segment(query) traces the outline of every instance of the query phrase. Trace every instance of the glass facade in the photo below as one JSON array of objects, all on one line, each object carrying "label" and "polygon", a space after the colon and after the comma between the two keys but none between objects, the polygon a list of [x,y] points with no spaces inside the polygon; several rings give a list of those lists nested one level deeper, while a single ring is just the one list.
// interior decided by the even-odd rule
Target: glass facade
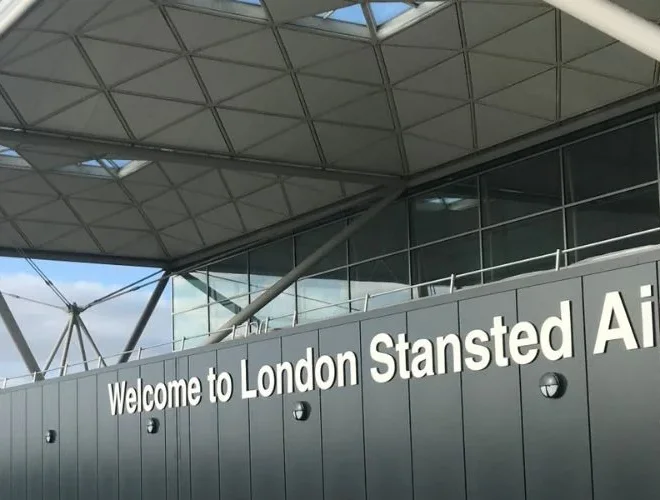
[{"label": "glass facade", "polygon": [[[306,323],[363,310],[367,294],[370,309],[449,291],[450,279],[437,284],[428,282],[466,273],[453,281],[456,289],[555,267],[555,257],[495,269],[489,268],[660,226],[660,203],[658,177],[657,117],[653,116],[502,165],[452,183],[433,186],[389,207],[351,238],[331,252],[306,275],[256,315],[255,322],[269,321],[269,329],[289,327],[293,322]],[[354,215],[256,248],[175,279],[172,291],[175,339],[218,330],[228,319],[358,216]],[[609,252],[660,243],[660,232],[564,254],[564,265]],[[413,290],[399,290],[411,284],[426,284]]]}]

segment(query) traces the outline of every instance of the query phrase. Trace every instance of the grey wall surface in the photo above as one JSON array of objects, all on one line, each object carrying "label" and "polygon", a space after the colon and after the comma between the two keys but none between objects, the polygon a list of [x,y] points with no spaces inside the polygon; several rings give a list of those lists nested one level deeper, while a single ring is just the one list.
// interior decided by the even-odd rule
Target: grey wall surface
[{"label": "grey wall surface", "polygon": [[[657,499],[660,489],[660,354],[658,346],[658,263],[651,258],[619,260],[501,283],[296,329],[199,349],[0,392],[0,500],[204,500],[219,498],[229,500],[455,500]],[[558,315],[561,300],[572,301],[573,357],[552,362],[540,354],[531,364],[498,366],[493,362],[487,369],[376,383],[369,372],[374,363],[369,354],[371,339],[380,332],[408,334],[408,342],[456,332],[463,340],[470,330],[491,328],[494,316],[503,316],[505,325],[527,320],[538,328],[548,316]],[[240,360],[248,358],[250,387],[255,387],[259,366],[301,359],[309,346],[317,357],[351,351],[358,356],[359,385],[245,400],[240,398]],[[236,395],[227,403],[211,403],[206,396],[197,407],[168,408],[143,414],[111,416],[107,385],[117,379],[133,384],[138,377],[151,384],[198,376],[204,388],[209,366],[232,373]],[[621,342],[612,342],[604,354],[593,355],[605,294],[620,291],[636,335],[642,332],[640,286],[653,285],[655,347],[625,351]],[[568,383],[564,396],[549,400],[540,394],[539,377],[549,371],[561,373]],[[291,415],[296,401],[306,401],[312,410],[308,421],[296,422]],[[161,421],[158,434],[148,434],[145,425],[151,416]],[[46,445],[43,434],[49,429],[57,431],[57,442]]]}]

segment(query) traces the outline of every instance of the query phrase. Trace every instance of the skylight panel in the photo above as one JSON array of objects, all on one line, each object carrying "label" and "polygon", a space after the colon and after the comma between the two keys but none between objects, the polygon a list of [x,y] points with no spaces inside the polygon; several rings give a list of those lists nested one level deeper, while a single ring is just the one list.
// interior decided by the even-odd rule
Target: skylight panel
[{"label": "skylight panel", "polygon": [[0,155],[4,156],[11,157],[19,158],[21,156],[14,150],[9,148],[1,147],[0,148]]},{"label": "skylight panel", "polygon": [[361,5],[356,4],[353,5],[325,12],[316,16],[325,19],[330,19],[336,21],[366,26],[367,22]]},{"label": "skylight panel", "polygon": [[0,144],[0,167],[14,168],[25,169],[32,169],[31,165],[16,151],[12,148]]},{"label": "skylight panel", "polygon": [[104,164],[110,168],[120,168],[120,169],[128,165],[132,162],[131,160],[117,159],[106,159],[108,160],[104,160]]},{"label": "skylight panel", "polygon": [[369,7],[371,10],[375,23],[379,26],[394,19],[399,16],[414,8],[414,4],[402,2],[369,2]]},{"label": "skylight panel", "polygon": [[74,174],[87,175],[98,177],[105,177],[120,176],[137,170],[151,163],[150,161],[136,160],[132,160],[109,158],[92,158],[80,162],[63,166],[58,169],[60,171]]}]

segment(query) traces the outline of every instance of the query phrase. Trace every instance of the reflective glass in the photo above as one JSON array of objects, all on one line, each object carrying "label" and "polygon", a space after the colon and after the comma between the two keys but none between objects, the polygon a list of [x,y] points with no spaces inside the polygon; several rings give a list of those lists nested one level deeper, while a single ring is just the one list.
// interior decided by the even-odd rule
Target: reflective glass
[{"label": "reflective glass", "polygon": [[[351,298],[362,298],[367,294],[372,295],[396,290],[409,284],[409,274],[408,253],[402,253],[350,267],[350,286]],[[405,290],[369,298],[369,310],[377,308],[400,303],[410,299],[411,295],[410,290]],[[362,310],[364,306],[364,301],[357,301],[352,303],[353,310]]]},{"label": "reflective glass", "polygon": [[653,119],[644,121],[593,137],[564,148],[566,202],[575,202],[640,184],[657,179],[657,163],[655,129]]},{"label": "reflective glass", "polygon": [[[345,220],[343,220],[339,222],[323,226],[317,229],[307,231],[295,237],[296,251],[296,260],[298,264],[308,257],[321,246],[347,226]],[[340,244],[318,263],[313,266],[307,273],[309,275],[347,265],[346,242]]]},{"label": "reflective glass", "polygon": [[208,292],[206,271],[194,271],[196,272],[187,273],[181,276],[174,277],[172,281],[173,291],[173,312],[185,311],[200,305],[207,303]]},{"label": "reflective glass", "polygon": [[349,300],[348,272],[346,268],[300,280],[297,289],[298,319],[299,323],[306,323],[344,315],[350,312],[350,304],[332,305]]},{"label": "reflective glass", "polygon": [[[483,231],[484,267],[488,268],[554,252],[558,249],[563,249],[563,226],[562,211],[558,211]],[[497,280],[513,276],[536,271],[553,269],[555,262],[555,256],[548,258],[510,266],[505,268],[484,273],[485,281]]]},{"label": "reflective glass", "polygon": [[219,329],[225,323],[249,304],[249,296],[247,254],[242,254],[209,266],[210,322],[210,327],[212,331]]},{"label": "reflective glass", "polygon": [[[295,284],[289,287],[258,312],[252,319],[252,321],[259,322],[268,321],[269,329],[278,328],[276,329],[285,328],[291,326],[296,305]],[[261,279],[264,277],[256,277],[251,283],[256,284],[255,288],[271,286],[275,282],[269,279]],[[252,292],[251,299],[253,302],[262,292]]]},{"label": "reflective glass", "polygon": [[[251,300],[255,300],[265,289],[271,286],[292,269],[293,265],[293,238],[286,238],[250,251],[250,282]],[[272,301],[258,313],[257,318],[263,320],[268,317],[272,318],[269,323],[271,327],[290,326],[291,318],[276,319],[282,316],[292,314],[295,309],[295,286],[294,284]]]},{"label": "reflective glass", "polygon": [[477,229],[479,224],[478,188],[476,179],[471,179],[453,184],[416,196],[410,200],[411,228],[411,234],[413,246],[445,238]]},{"label": "reflective glass", "polygon": [[[481,264],[479,233],[449,240],[417,249],[412,251],[412,265],[413,283],[423,283],[463,273],[480,270]],[[417,288],[412,292],[416,298],[445,293],[449,291],[451,281],[447,280],[437,284]],[[480,283],[481,279],[480,273],[455,280],[455,288],[459,288]]]},{"label": "reflective glass", "polygon": [[[567,209],[566,217],[567,221],[568,243],[569,248],[575,247],[645,230],[660,226],[658,187],[654,185],[648,187],[578,205]],[[660,236],[657,233],[570,253],[568,261],[580,260],[597,255],[650,244],[659,244]]]},{"label": "reflective glass", "polygon": [[177,349],[182,348],[182,339],[186,336],[185,348],[191,348],[197,346],[202,345],[206,338],[204,336],[192,339],[189,338],[199,336],[208,333],[208,307],[202,307],[202,308],[187,312],[176,314],[173,317],[173,331]]},{"label": "reflective glass", "polygon": [[520,161],[514,164],[493,170],[482,175],[480,179],[481,187],[483,223],[487,226],[560,206],[562,202],[560,160],[558,150]]},{"label": "reflective glass", "polygon": [[408,245],[407,211],[405,202],[400,202],[385,209],[362,228],[349,241],[349,254],[351,263],[356,263],[371,258],[405,249]]}]

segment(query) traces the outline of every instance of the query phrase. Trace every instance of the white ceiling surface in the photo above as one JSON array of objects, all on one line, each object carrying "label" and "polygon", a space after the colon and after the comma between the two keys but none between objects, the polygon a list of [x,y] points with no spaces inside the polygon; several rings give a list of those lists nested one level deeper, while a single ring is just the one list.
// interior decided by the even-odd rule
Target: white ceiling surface
[{"label": "white ceiling surface", "polygon": [[[349,37],[292,24],[299,18],[345,5],[341,0],[265,0],[267,18],[260,19],[184,5],[164,5],[145,0],[45,0],[0,41],[0,125],[104,141],[259,160],[264,164],[301,166],[302,175],[293,177],[159,161],[128,175],[102,179],[54,173],[53,168],[85,159],[85,151],[54,151],[38,144],[11,144],[33,167],[30,171],[0,167],[0,246],[169,260],[236,237],[344,199],[370,187],[332,180],[304,178],[305,167],[405,177],[652,88],[659,82],[655,62],[553,9],[540,0],[454,1],[386,37]],[[616,0],[621,5],[654,21],[660,20],[660,3],[656,0]]]}]

